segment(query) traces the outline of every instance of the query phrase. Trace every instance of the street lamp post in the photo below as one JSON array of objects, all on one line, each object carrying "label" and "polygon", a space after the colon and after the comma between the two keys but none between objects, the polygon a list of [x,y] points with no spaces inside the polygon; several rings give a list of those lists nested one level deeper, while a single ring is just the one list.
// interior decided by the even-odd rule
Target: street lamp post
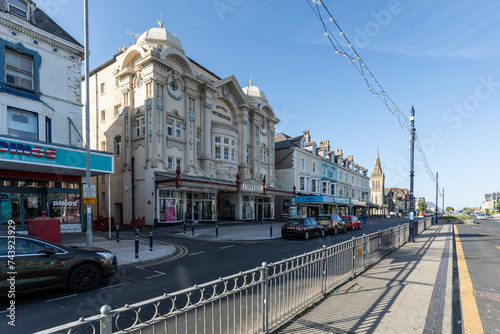
[{"label": "street lamp post", "polygon": [[438,221],[438,192],[439,194],[438,185],[438,173],[436,173],[436,199],[435,216],[435,223],[439,222]]},{"label": "street lamp post", "polygon": [[[86,183],[85,187],[91,187],[90,159],[90,122],[89,101],[90,103],[89,94],[89,40],[88,17],[88,0],[84,0],[84,30],[85,40],[84,44],[85,52],[85,72],[86,100],[85,104],[86,116],[86,177]],[[91,205],[87,203],[86,208],[86,217],[87,223],[86,240],[86,244],[88,248],[93,246],[92,234],[91,215]]]},{"label": "street lamp post", "polygon": [[414,124],[415,116],[415,111],[413,106],[412,106],[410,119],[411,123],[410,144],[410,196],[409,219],[410,229],[409,238],[409,242],[414,242],[414,201],[414,152],[415,128]]}]

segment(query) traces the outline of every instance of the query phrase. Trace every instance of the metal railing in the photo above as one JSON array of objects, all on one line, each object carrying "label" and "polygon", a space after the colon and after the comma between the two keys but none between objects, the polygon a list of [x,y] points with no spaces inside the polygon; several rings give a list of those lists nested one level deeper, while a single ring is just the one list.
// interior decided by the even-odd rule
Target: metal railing
[{"label": "metal railing", "polygon": [[[280,326],[313,303],[321,299],[328,293],[393,250],[403,245],[409,238],[409,224],[404,224],[327,247],[270,264],[263,263],[260,267],[172,293],[113,310],[106,305],[101,308],[101,314],[42,331],[37,334],[62,333],[97,333],[101,334],[122,333],[146,334],[151,333],[266,333]],[[431,217],[415,222],[415,231],[422,232],[432,224]]]}]

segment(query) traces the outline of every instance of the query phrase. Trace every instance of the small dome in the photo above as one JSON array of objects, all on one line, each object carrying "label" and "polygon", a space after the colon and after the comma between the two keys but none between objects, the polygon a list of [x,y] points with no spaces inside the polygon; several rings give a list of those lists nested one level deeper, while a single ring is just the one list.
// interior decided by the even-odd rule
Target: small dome
[{"label": "small dome", "polygon": [[181,42],[177,36],[169,32],[165,28],[155,27],[150,28],[138,38],[137,44],[142,45],[146,43],[157,44],[166,44],[173,47],[183,51]]},{"label": "small dome", "polygon": [[242,88],[243,91],[248,97],[257,99],[263,101],[267,102],[267,98],[264,92],[261,90],[256,86],[252,86],[252,81],[250,81],[250,85],[247,87]]}]

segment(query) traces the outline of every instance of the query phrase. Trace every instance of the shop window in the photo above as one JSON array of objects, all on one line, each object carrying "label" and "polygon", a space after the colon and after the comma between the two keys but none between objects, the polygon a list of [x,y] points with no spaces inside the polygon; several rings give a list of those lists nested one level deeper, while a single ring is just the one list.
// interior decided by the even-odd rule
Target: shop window
[{"label": "shop window", "polygon": [[15,137],[29,139],[38,140],[38,114],[31,112],[12,108],[8,108],[8,135]]},{"label": "shop window", "polygon": [[31,90],[34,89],[33,84],[34,80],[33,61],[33,57],[28,55],[18,53],[9,49],[5,49],[5,64],[6,82],[9,84]]},{"label": "shop window", "polygon": [[122,138],[119,136],[115,138],[115,155],[117,156],[121,155],[122,151]]}]

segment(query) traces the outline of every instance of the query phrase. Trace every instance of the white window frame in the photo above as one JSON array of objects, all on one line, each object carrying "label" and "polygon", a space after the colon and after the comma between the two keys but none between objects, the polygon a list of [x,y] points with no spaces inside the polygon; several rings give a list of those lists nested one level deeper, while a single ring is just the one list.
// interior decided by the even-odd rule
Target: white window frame
[{"label": "white window frame", "polygon": [[172,170],[174,170],[174,160],[173,156],[168,156],[167,159],[167,169]]},{"label": "white window frame", "polygon": [[301,170],[305,170],[305,158],[301,158],[300,163],[300,168]]},{"label": "white window frame", "polygon": [[175,137],[178,139],[182,139],[182,123],[176,121],[175,124]]},{"label": "white window frame", "polygon": [[172,120],[167,120],[167,136],[169,137],[173,137],[174,133],[174,121]]},{"label": "white window frame", "polygon": [[[7,1],[8,7],[8,12],[25,19],[28,19],[29,13],[29,8],[28,4],[23,1],[19,0],[16,1],[10,0]],[[26,7],[26,9],[20,7],[16,4],[13,2],[21,3],[25,5]],[[17,10],[21,12],[26,14],[24,15],[22,15],[18,12],[15,11]],[[11,10],[11,6],[16,10]]]},{"label": "white window frame", "polygon": [[116,156],[120,156],[122,153],[122,138],[123,137],[119,136],[115,138],[115,154]]}]

